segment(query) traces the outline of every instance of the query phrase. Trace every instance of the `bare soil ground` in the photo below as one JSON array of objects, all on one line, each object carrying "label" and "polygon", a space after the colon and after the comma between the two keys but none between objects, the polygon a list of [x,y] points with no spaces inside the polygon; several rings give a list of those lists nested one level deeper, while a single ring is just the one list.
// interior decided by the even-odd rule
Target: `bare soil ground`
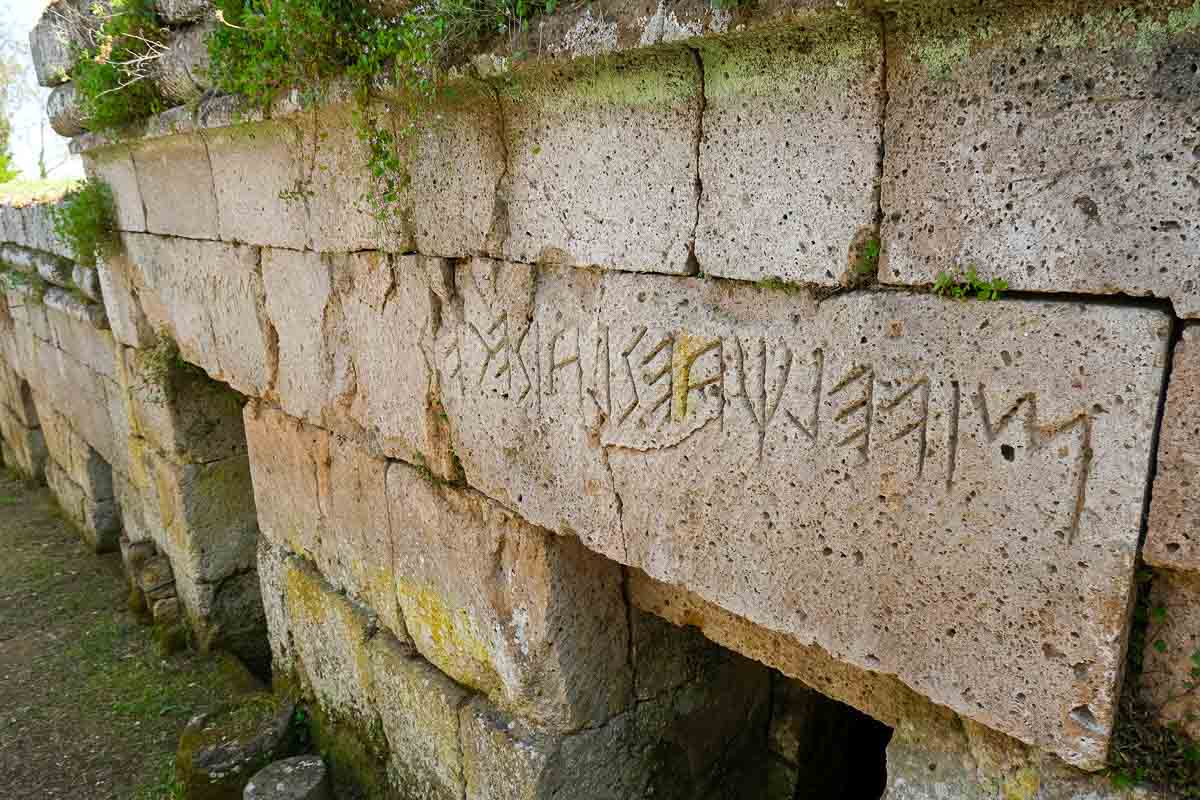
[{"label": "bare soil ground", "polygon": [[157,800],[175,797],[173,758],[179,734],[190,716],[214,707],[246,687],[246,674],[233,662],[188,654],[162,657],[152,631],[127,610],[128,592],[118,554],[94,555],[58,513],[51,494],[44,488],[32,488],[0,469],[0,798],[7,800]]}]

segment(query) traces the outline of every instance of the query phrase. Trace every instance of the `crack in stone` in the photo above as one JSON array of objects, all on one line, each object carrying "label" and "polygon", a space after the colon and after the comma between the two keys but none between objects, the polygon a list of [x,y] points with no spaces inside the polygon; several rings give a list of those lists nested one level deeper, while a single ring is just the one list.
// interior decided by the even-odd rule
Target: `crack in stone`
[{"label": "crack in stone", "polygon": [[701,151],[704,139],[704,119],[707,109],[707,93],[703,60],[698,48],[688,47],[697,68],[700,92],[694,141],[695,195],[695,212],[689,244],[689,251],[687,273],[693,275],[702,274],[702,269],[696,254],[696,241],[700,220],[704,189],[701,171]]}]

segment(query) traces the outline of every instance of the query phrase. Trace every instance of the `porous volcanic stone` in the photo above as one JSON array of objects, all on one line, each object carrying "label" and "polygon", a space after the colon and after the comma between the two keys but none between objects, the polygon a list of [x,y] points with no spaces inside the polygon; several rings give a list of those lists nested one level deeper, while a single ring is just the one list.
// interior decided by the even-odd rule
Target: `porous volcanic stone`
[{"label": "porous volcanic stone", "polygon": [[1122,293],[1170,298],[1181,316],[1200,317],[1200,199],[1195,118],[1200,87],[1196,64],[1200,19],[1191,0],[1139,4],[1062,0],[1045,3],[984,5],[957,3],[911,4],[888,36],[888,106],[882,204],[885,252],[879,277],[890,284],[929,284],[941,273],[974,264],[985,278],[1004,278],[1012,288],[1050,292]]},{"label": "porous volcanic stone", "polygon": [[320,756],[307,755],[294,757],[272,763],[255,774],[246,785],[243,796],[244,800],[332,800],[332,792],[328,769]]},{"label": "porous volcanic stone", "polygon": [[[443,316],[439,344],[442,398],[468,482],[546,528],[577,535],[589,546],[748,619],[868,670],[893,674],[923,694],[1002,731],[1092,767],[1102,763],[1111,729],[1142,506],[1170,325],[1166,314],[1142,308],[1037,301],[953,302],[926,295],[851,293],[817,302],[804,294],[694,280],[559,271],[475,262],[458,268],[456,301]],[[1043,620],[1035,630],[1021,627],[1031,613]]]},{"label": "porous volcanic stone", "polygon": [[1191,571],[1200,571],[1200,398],[1200,325],[1186,327],[1176,346],[1163,415],[1147,533],[1143,556],[1148,563],[1158,566]]},{"label": "porous volcanic stone", "polygon": [[152,139],[141,142],[133,149],[133,159],[141,197],[147,200],[145,204],[146,230],[155,233],[199,239],[217,239],[220,232],[213,177],[205,142],[200,136],[191,134]]},{"label": "porous volcanic stone", "polygon": [[491,250],[513,260],[672,273],[687,273],[698,195],[695,148],[700,125],[701,73],[689,51],[666,50],[586,59],[577,64],[512,76],[512,83],[502,94],[508,169],[500,190]]},{"label": "porous volcanic stone", "polygon": [[701,270],[707,274],[750,280],[771,278],[824,285],[851,284],[858,278],[856,240],[873,232],[876,219],[882,121],[882,30],[877,20],[840,12],[803,19],[804,25],[775,29],[753,36],[699,39],[698,52],[704,68],[705,103],[699,173],[703,188],[695,246]]},{"label": "porous volcanic stone", "polygon": [[185,796],[191,800],[226,800],[240,798],[249,779],[265,766],[294,752],[291,726],[294,704],[280,701],[268,695],[252,695],[210,713],[199,715],[190,720],[181,737],[176,758],[176,776]]}]

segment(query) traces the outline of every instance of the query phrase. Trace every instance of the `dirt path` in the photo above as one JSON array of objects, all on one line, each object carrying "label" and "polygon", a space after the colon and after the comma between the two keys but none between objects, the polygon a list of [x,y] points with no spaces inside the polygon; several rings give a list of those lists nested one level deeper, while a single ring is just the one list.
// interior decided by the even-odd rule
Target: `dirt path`
[{"label": "dirt path", "polygon": [[127,609],[127,590],[118,555],[95,556],[57,513],[52,497],[46,489],[32,489],[0,470],[0,798],[7,800],[147,800],[173,797],[173,756],[179,732],[191,715],[212,707],[244,686],[244,676],[226,662],[187,655],[161,658],[150,628],[140,625]]}]

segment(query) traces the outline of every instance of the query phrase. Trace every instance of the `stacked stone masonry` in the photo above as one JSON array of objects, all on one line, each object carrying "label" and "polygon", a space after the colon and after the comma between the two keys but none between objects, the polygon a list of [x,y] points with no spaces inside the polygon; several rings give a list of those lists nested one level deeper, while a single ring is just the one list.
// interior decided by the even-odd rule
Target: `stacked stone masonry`
[{"label": "stacked stone masonry", "polygon": [[[338,87],[315,109],[286,96],[266,111],[208,94],[121,134],[79,134],[72,144],[113,191],[119,240],[89,272],[53,234],[46,205],[0,209],[0,258],[11,272],[0,329],[0,418],[5,462],[46,481],[97,548],[121,546],[152,579],[165,572],[198,642],[265,657],[264,627],[277,682],[309,697],[328,736],[354,738],[391,794],[427,798],[795,797],[833,780],[820,746],[888,728],[886,798],[1154,796],[1112,786],[1103,775],[1124,690],[1185,727],[1197,711],[1186,686],[1200,639],[1199,508],[1200,252],[1200,6],[1191,0],[832,3],[812,0],[715,11],[702,3],[602,3],[562,11],[475,58],[406,152],[411,180],[400,216],[381,226],[365,199],[373,186],[351,104]],[[163,72],[180,102],[200,97],[207,3],[159,2],[178,57]],[[1140,559],[1152,566],[1153,629],[1140,674],[1125,675]],[[971,270],[1010,286],[1002,300],[951,300],[929,291],[941,277]],[[59,86],[69,55],[33,33],[41,81]],[[408,103],[384,90],[369,111],[400,130]]]}]

